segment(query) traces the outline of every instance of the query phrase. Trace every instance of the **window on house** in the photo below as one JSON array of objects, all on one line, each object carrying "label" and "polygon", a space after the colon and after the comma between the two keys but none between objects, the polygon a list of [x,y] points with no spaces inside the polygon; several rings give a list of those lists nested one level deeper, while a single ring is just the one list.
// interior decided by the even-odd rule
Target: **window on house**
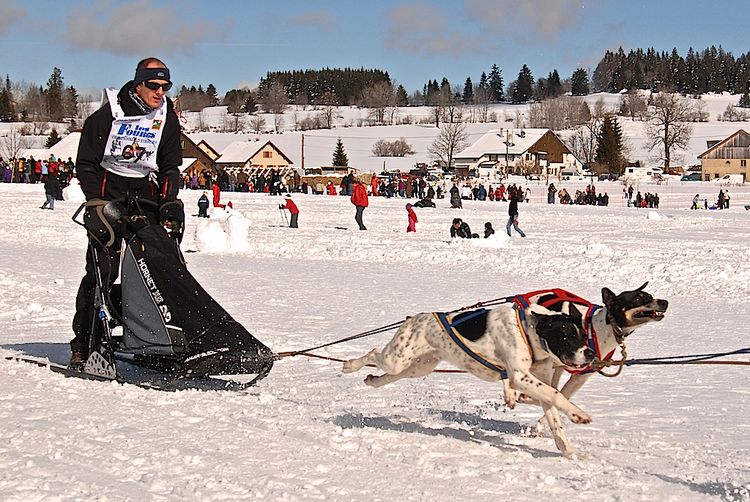
[{"label": "window on house", "polygon": [[746,167],[747,163],[747,160],[745,159],[741,159],[740,162],[740,166],[742,167]]},{"label": "window on house", "polygon": [[272,152],[270,151],[264,151],[263,154],[263,158],[272,158]]}]

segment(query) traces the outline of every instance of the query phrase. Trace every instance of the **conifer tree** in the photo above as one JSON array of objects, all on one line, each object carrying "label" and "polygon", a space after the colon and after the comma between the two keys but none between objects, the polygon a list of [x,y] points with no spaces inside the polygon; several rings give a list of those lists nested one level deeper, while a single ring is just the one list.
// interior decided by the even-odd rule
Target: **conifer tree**
[{"label": "conifer tree", "polygon": [[750,94],[746,91],[740,98],[738,105],[740,107],[746,108],[750,108]]},{"label": "conifer tree", "polygon": [[504,90],[503,88],[504,84],[501,71],[496,64],[493,64],[489,75],[487,78],[487,85],[491,91],[490,101],[495,102],[501,102],[504,98]]},{"label": "conifer tree", "polygon": [[348,166],[348,158],[344,150],[344,147],[340,137],[339,137],[336,146],[333,156],[333,166]]},{"label": "conifer tree", "polygon": [[583,96],[589,94],[589,83],[587,71],[582,68],[577,68],[573,74],[571,80],[571,94],[574,96]]},{"label": "conifer tree", "polygon": [[54,128],[53,127],[49,135],[45,144],[45,148],[50,148],[60,141],[61,139],[56,129]]},{"label": "conifer tree", "polygon": [[562,85],[558,71],[555,69],[549,73],[547,80],[547,84],[546,93],[548,97],[556,97],[563,93]]},{"label": "conifer tree", "polygon": [[399,85],[396,90],[396,106],[402,107],[404,106],[408,106],[409,102],[407,92],[403,85]]},{"label": "conifer tree", "polygon": [[63,79],[60,68],[55,67],[52,74],[49,79],[45,93],[48,115],[50,121],[59,122],[63,119],[64,113],[63,90],[64,92]]},{"label": "conifer tree", "polygon": [[622,131],[616,119],[611,114],[607,114],[604,118],[601,128],[597,137],[597,146],[595,162],[605,167],[610,172],[621,174],[624,166],[623,145]]},{"label": "conifer tree", "polygon": [[518,78],[513,88],[512,97],[512,103],[521,103],[528,102],[532,96],[534,80],[531,71],[525,63],[519,73]]},{"label": "conifer tree", "polygon": [[219,103],[217,92],[217,90],[211,82],[206,89],[206,95],[208,99],[208,106],[215,106]]},{"label": "conifer tree", "polygon": [[470,77],[467,77],[464,86],[462,97],[462,102],[466,104],[472,103],[474,98],[473,84]]}]

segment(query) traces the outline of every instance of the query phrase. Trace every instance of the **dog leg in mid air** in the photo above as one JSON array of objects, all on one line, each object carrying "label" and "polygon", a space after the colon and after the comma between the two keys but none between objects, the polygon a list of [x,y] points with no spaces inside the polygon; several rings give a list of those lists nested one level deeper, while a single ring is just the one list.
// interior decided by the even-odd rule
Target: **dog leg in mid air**
[{"label": "dog leg in mid air", "polygon": [[503,394],[505,403],[510,409],[514,409],[517,402],[516,399],[516,391],[512,388],[508,379],[507,378],[502,381],[503,383]]},{"label": "dog leg in mid air", "polygon": [[[387,369],[378,365],[379,368],[388,372],[380,376],[368,375],[364,382],[369,386],[376,387],[380,387],[404,378],[416,378],[425,376],[432,372],[442,359],[438,351],[430,351],[415,358],[411,364],[405,368],[391,365],[389,369]],[[394,371],[402,369],[396,373],[390,373]]]},{"label": "dog leg in mid air", "polygon": [[524,393],[544,404],[558,408],[568,415],[572,422],[578,424],[585,424],[591,421],[590,416],[569,401],[562,393],[546,384],[541,380],[529,372],[525,372],[520,370],[514,370],[509,372],[511,386],[519,391]]}]

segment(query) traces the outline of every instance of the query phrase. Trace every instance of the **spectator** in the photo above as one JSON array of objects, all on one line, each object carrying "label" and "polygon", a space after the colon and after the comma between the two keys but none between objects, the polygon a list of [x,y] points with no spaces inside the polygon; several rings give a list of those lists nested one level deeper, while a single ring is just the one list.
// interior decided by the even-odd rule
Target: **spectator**
[{"label": "spectator", "polygon": [[407,214],[408,220],[407,233],[412,232],[416,232],[416,224],[418,221],[417,215],[413,209],[412,204],[407,203],[405,207],[406,207]]},{"label": "spectator", "polygon": [[367,191],[363,183],[358,178],[354,183],[350,200],[355,205],[356,209],[355,220],[359,226],[359,230],[367,230],[363,222],[363,213],[365,208],[368,207],[368,198]]},{"label": "spectator", "polygon": [[298,228],[298,223],[299,209],[291,198],[290,194],[285,194],[285,203],[279,205],[279,209],[285,210],[283,209],[289,210],[290,214],[289,227],[292,228]]}]

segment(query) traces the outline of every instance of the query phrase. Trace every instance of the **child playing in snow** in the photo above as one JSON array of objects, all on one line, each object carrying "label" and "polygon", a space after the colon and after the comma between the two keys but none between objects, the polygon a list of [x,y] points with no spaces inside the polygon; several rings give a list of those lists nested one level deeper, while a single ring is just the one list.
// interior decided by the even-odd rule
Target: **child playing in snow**
[{"label": "child playing in snow", "polygon": [[412,204],[407,203],[406,206],[408,221],[407,233],[412,232],[416,232],[416,228],[415,226],[418,221],[417,215],[416,214],[412,207]]}]

